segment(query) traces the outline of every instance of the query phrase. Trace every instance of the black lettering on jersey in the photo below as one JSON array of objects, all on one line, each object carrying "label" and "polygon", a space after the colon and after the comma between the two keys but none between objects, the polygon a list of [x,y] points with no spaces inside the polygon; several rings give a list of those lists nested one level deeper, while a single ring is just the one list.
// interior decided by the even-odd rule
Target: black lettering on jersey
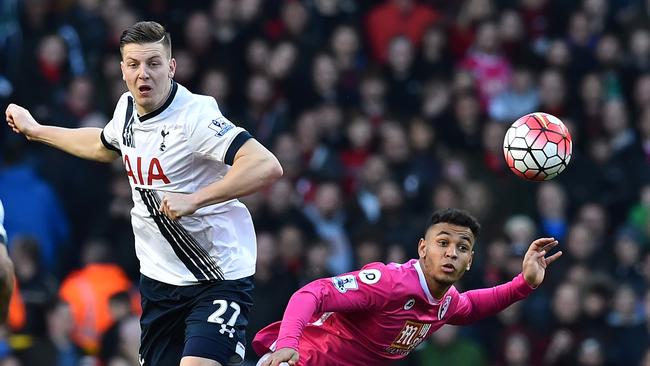
[{"label": "black lettering on jersey", "polygon": [[125,117],[125,121],[122,133],[123,145],[128,147],[135,148],[135,142],[133,136],[133,124],[134,120],[133,109],[133,97],[128,97],[126,113]]}]

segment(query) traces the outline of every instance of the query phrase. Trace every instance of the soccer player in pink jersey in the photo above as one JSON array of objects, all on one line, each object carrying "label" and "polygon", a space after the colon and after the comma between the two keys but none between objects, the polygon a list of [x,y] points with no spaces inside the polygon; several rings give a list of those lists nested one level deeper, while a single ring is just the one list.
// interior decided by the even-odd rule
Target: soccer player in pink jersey
[{"label": "soccer player in pink jersey", "polygon": [[480,226],[474,217],[461,210],[449,209],[435,212],[432,216],[424,237],[418,243],[419,258],[400,264],[370,263],[358,271],[314,281],[297,291],[290,299],[281,322],[273,323],[257,333],[253,342],[253,348],[258,355],[263,355],[257,366],[304,365],[311,366],[386,365],[404,357],[431,334],[445,324],[462,325],[469,324],[499,312],[515,302],[525,298],[542,283],[547,266],[561,256],[561,251],[549,256],[545,255],[559,243],[553,238],[541,238],[532,242],[523,259],[522,273],[509,282],[495,287],[468,291],[461,293],[453,286],[471,266],[474,246]]}]

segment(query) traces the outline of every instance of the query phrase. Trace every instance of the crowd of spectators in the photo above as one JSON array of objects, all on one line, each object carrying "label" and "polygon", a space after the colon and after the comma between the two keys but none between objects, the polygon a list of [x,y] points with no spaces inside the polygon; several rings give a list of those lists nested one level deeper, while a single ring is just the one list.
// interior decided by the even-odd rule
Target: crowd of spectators
[{"label": "crowd of spectators", "polygon": [[[139,20],[156,20],[172,31],[173,56],[178,63],[175,79],[193,92],[213,96],[228,119],[244,127],[276,154],[284,169],[284,178],[260,193],[242,199],[253,215],[258,236],[255,306],[250,317],[249,337],[268,323],[280,319],[291,292],[312,279],[348,271],[374,261],[401,262],[417,255],[416,244],[433,209],[458,206],[478,217],[484,227],[475,249],[474,264],[458,286],[462,290],[499,284],[519,273],[524,249],[537,236],[557,237],[565,256],[551,266],[547,280],[530,298],[483,322],[464,328],[446,326],[398,365],[585,365],[650,366],[650,1],[638,0],[203,0],[183,1],[161,0],[0,0],[0,108],[12,102],[25,106],[43,123],[69,127],[103,127],[111,117],[116,101],[126,88],[120,73],[118,39],[123,29]],[[138,268],[130,223],[131,191],[120,161],[110,166],[80,160],[44,146],[29,144],[6,128],[0,128],[0,199],[4,202],[10,252],[15,263],[18,292],[12,301],[9,325],[0,335],[0,366],[137,365],[138,325]],[[554,114],[568,124],[575,147],[569,168],[552,182],[534,183],[518,179],[506,168],[501,147],[506,128],[518,117],[533,110]]]}]

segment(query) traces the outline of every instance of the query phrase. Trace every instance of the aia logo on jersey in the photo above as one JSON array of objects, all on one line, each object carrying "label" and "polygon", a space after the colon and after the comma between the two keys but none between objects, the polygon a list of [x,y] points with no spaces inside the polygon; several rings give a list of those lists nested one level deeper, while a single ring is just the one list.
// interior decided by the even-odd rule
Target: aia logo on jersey
[{"label": "aia logo on jersey", "polygon": [[440,306],[438,312],[438,320],[442,320],[442,319],[445,315],[450,305],[452,297],[448,295],[449,296],[446,296],[443,302]]},{"label": "aia logo on jersey", "polygon": [[[153,158],[149,161],[143,161],[143,158],[138,156],[135,159],[135,171],[132,166],[131,159],[128,154],[124,154],[123,161],[127,174],[132,180],[134,184],[151,186],[155,180],[159,180],[166,184],[171,182],[164,172],[160,162],[157,158]],[[146,181],[143,169],[143,162],[146,166]]]},{"label": "aia logo on jersey", "polygon": [[392,354],[400,354],[402,355],[407,354],[421,343],[426,337],[431,327],[431,324],[426,324],[410,321],[406,321],[405,325],[399,333],[397,337],[386,350],[388,352]]},{"label": "aia logo on jersey", "polygon": [[234,125],[224,117],[220,117],[220,118],[212,120],[209,126],[209,128],[215,131],[217,136],[221,137],[222,136],[230,130],[234,128]]}]

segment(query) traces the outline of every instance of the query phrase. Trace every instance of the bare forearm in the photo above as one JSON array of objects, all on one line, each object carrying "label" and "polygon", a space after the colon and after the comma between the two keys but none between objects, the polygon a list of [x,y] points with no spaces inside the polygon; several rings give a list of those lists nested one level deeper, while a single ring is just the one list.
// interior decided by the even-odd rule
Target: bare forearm
[{"label": "bare forearm", "polygon": [[78,128],[74,129],[52,126],[47,126],[41,125],[33,133],[28,136],[29,140],[40,142],[56,148],[73,155],[81,158],[103,162],[112,162],[118,155],[114,152],[103,147],[100,136],[101,132],[101,128]]},{"label": "bare forearm", "polygon": [[194,199],[198,207],[203,207],[209,205],[226,201],[251,194],[272,183],[282,175],[282,170],[277,160],[273,155],[256,158],[244,158],[237,160],[234,164],[232,169],[222,179],[211,184],[194,193]]}]

